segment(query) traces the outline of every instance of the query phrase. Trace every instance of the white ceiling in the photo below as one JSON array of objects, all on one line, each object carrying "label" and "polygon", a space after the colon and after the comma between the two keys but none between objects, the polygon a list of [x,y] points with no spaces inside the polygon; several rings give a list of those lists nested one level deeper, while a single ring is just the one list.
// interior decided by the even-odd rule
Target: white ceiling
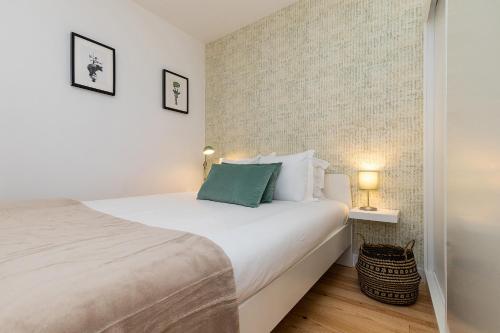
[{"label": "white ceiling", "polygon": [[275,12],[297,1],[298,0],[135,0],[140,5],[164,18],[170,23],[198,39],[204,42],[210,42],[224,36]]}]

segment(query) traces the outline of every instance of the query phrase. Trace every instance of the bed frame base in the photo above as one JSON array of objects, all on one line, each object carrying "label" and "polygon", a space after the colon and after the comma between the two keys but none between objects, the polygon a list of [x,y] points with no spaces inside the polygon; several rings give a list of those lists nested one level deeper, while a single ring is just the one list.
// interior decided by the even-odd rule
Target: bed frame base
[{"label": "bed frame base", "polygon": [[308,255],[271,283],[252,297],[248,299],[239,306],[239,311],[240,333],[262,333],[271,331],[319,279],[339,258],[342,258],[341,262],[345,265],[352,266],[353,261],[351,248],[352,232],[352,225],[348,224],[340,228]]},{"label": "bed frame base", "polygon": [[[335,262],[352,267],[354,263],[353,252],[351,248],[352,240],[352,224],[347,224],[336,230],[322,243],[296,264],[256,294],[239,305],[240,333],[261,333],[270,332],[285,316],[331,266]],[[348,209],[352,208],[352,197],[349,176],[342,174],[326,174],[325,179],[325,186],[324,191],[326,198],[347,204]]]}]

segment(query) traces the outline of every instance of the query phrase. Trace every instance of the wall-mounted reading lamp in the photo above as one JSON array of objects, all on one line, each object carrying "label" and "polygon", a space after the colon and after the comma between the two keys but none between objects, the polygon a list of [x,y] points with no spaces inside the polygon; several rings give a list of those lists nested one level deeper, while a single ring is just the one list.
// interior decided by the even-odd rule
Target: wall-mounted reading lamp
[{"label": "wall-mounted reading lamp", "polygon": [[204,171],[204,179],[206,179],[207,175],[206,176],[207,162],[207,156],[209,156],[215,153],[215,149],[213,147],[209,146],[205,146],[203,150],[204,158],[205,158],[204,161],[203,165]]}]

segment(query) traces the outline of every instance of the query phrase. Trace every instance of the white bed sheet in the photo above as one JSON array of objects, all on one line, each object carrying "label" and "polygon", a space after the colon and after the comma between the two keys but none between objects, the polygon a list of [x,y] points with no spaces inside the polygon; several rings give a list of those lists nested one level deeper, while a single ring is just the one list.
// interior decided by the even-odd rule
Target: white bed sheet
[{"label": "white bed sheet", "polygon": [[196,193],[174,193],[157,195],[83,202],[91,208],[120,218],[141,223],[149,226],[180,230],[204,236],[220,246],[231,260],[234,270],[238,298],[241,303],[256,293],[296,263],[325,240],[331,233],[344,224],[348,213],[348,206],[338,201],[326,200],[303,202],[275,201],[269,204],[263,204],[258,208],[248,208],[236,205],[196,200]]}]

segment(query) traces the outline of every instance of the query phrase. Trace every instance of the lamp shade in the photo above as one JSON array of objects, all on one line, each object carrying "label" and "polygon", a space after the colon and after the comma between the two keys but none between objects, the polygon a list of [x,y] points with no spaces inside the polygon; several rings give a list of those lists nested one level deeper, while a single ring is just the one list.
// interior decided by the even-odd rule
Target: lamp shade
[{"label": "lamp shade", "polygon": [[358,181],[359,189],[366,190],[375,190],[378,188],[379,182],[378,171],[359,171],[358,177]]},{"label": "lamp shade", "polygon": [[213,147],[209,146],[205,146],[203,150],[203,154],[206,155],[210,155],[214,154],[215,150]]}]

